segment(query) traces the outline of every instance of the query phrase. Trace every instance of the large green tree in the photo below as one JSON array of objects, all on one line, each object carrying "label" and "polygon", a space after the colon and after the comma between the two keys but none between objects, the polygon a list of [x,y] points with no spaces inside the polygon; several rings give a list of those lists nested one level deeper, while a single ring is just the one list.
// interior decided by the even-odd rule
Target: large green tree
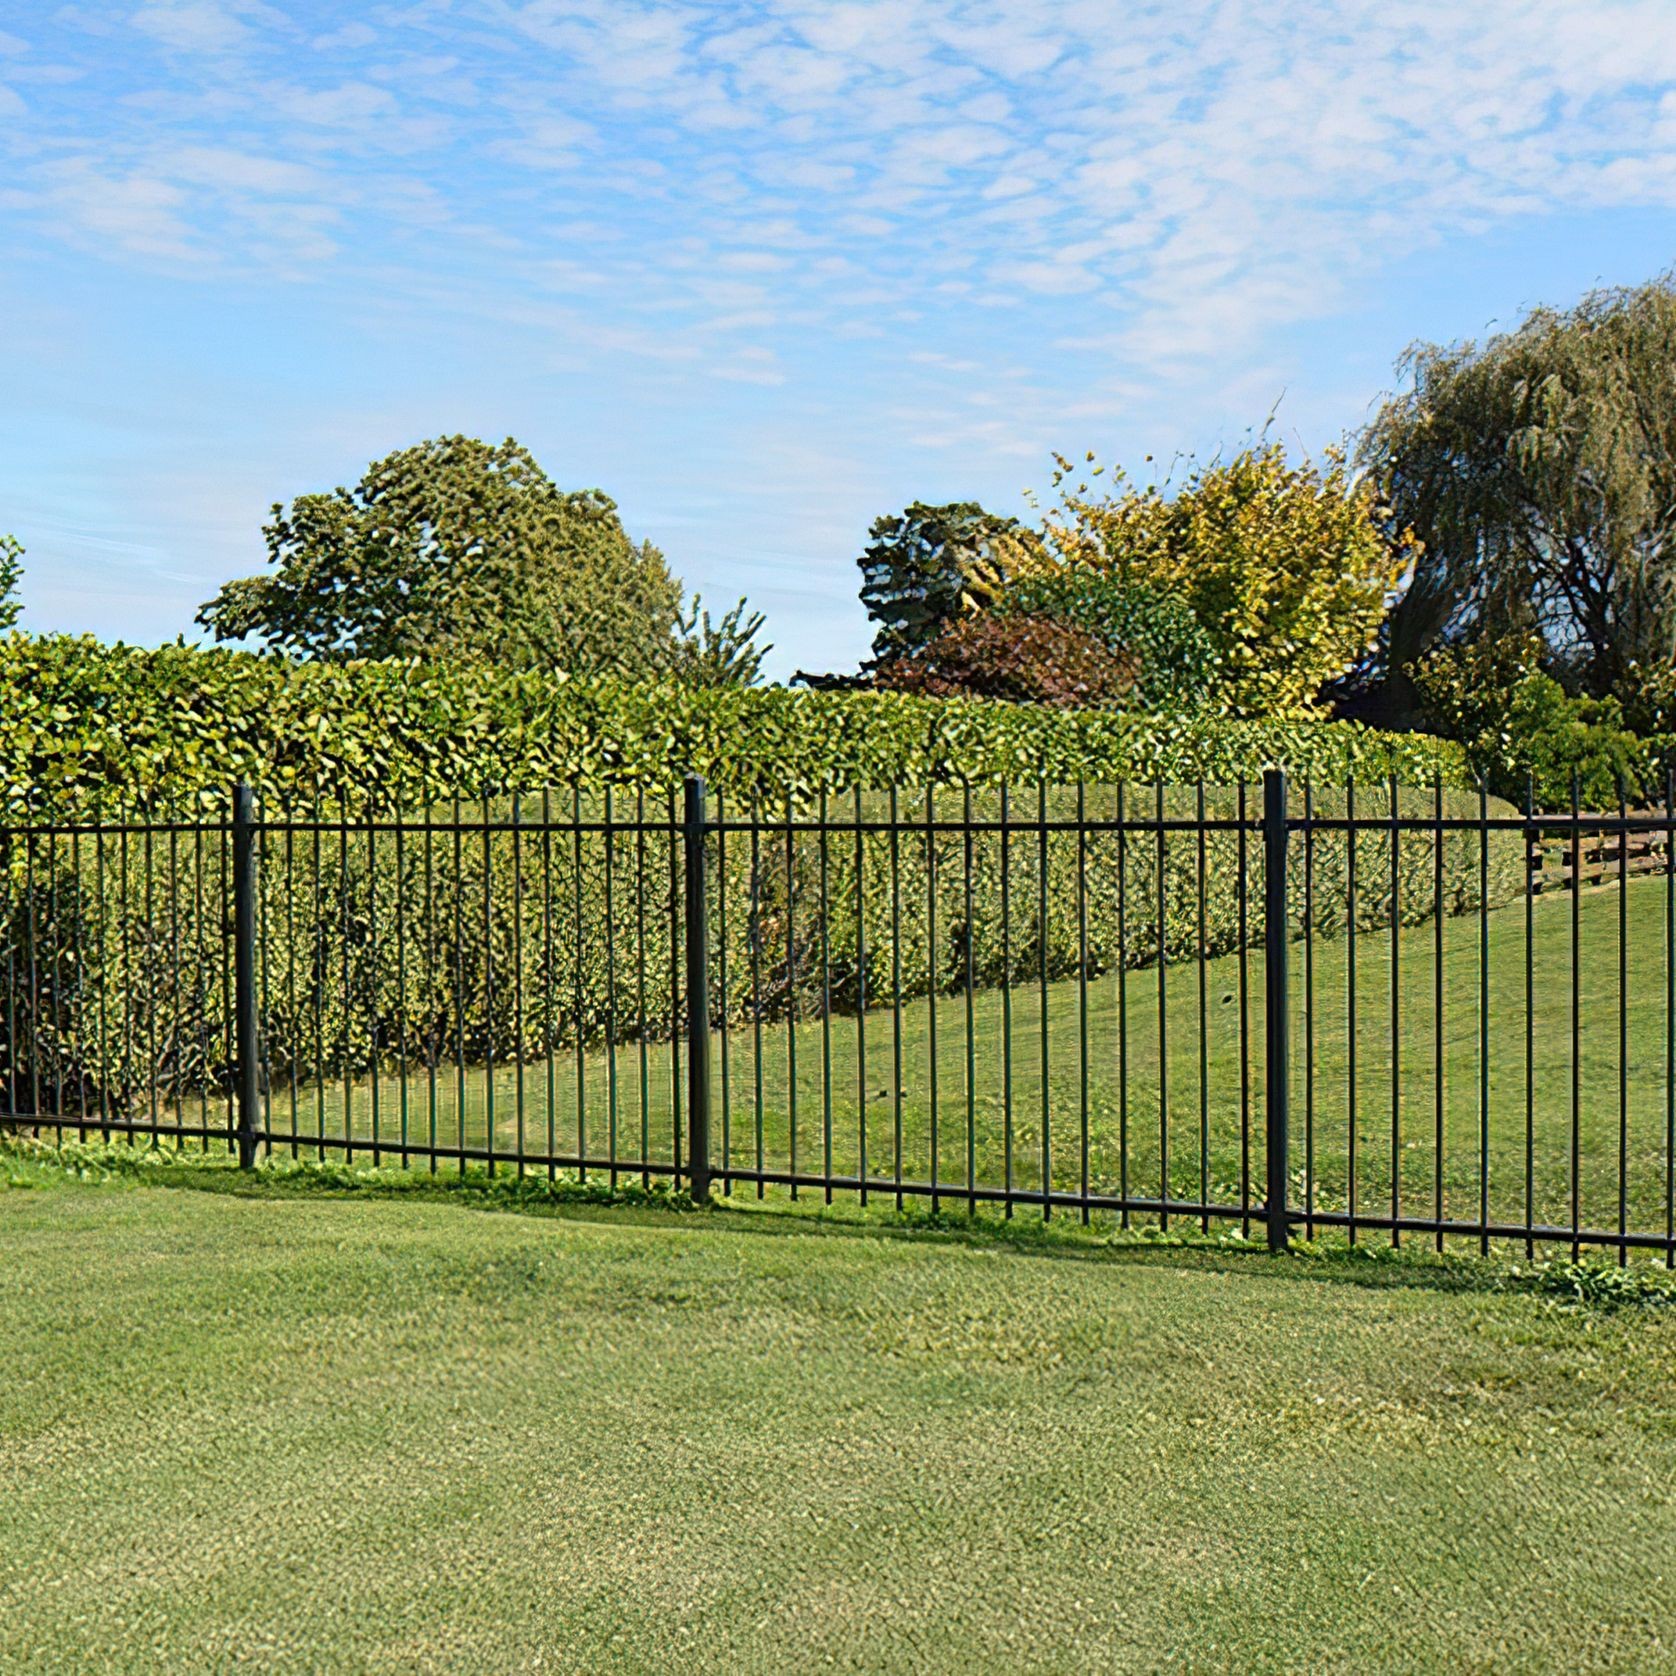
[{"label": "large green tree", "polygon": [[1361,439],[1358,457],[1378,483],[1393,525],[1410,527],[1423,545],[1406,590],[1390,615],[1381,651],[1391,694],[1404,708],[1413,704],[1410,667],[1438,643],[1531,630],[1542,635],[1550,661],[1596,695],[1633,687],[1636,667],[1670,663],[1676,644],[1676,285],[1669,276],[1638,288],[1595,291],[1569,310],[1537,309],[1514,330],[1477,343],[1413,345],[1398,365],[1407,385],[1384,404]]},{"label": "large green tree", "polygon": [[299,496],[288,510],[277,504],[265,532],[271,569],[262,575],[228,582],[197,619],[223,641],[258,636],[273,649],[320,658],[442,656],[480,657],[516,667],[544,667],[575,673],[655,674],[670,670],[680,646],[681,589],[657,549],[626,535],[613,502],[598,490],[560,491],[522,445],[450,435],[397,451],[371,465],[355,487]]}]

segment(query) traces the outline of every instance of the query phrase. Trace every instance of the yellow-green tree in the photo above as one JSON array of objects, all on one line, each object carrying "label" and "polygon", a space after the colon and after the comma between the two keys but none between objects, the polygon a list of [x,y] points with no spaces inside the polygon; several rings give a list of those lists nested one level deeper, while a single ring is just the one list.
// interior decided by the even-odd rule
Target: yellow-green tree
[{"label": "yellow-green tree", "polygon": [[1329,450],[1321,462],[1289,463],[1280,445],[1262,442],[1225,460],[1195,465],[1173,494],[1155,486],[1132,488],[1116,473],[1102,492],[1090,484],[1103,473],[1058,457],[1053,483],[1058,499],[1043,521],[1047,544],[1061,567],[1083,569],[1186,601],[1217,648],[1223,703],[1239,715],[1304,716],[1320,711],[1322,688],[1353,665],[1374,645],[1390,596],[1414,558],[1411,538],[1388,536],[1389,518],[1370,482],[1351,478],[1341,451]]}]

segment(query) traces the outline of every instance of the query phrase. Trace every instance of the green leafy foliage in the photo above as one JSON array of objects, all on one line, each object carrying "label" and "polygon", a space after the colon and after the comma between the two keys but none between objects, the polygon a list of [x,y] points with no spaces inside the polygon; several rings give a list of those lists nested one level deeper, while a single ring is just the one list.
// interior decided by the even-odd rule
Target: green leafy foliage
[{"label": "green leafy foliage", "polygon": [[1413,677],[1429,724],[1464,744],[1470,765],[1497,794],[1522,805],[1531,797],[1539,808],[1562,809],[1571,805],[1574,781],[1582,807],[1605,808],[1616,804],[1620,794],[1634,801],[1658,789],[1662,754],[1658,744],[1638,737],[1625,726],[1622,708],[1615,700],[1572,695],[1542,667],[1544,643],[1532,633],[1479,639],[1435,651],[1414,668]]},{"label": "green leafy foliage", "polygon": [[462,662],[320,662],[300,664],[219,648],[106,646],[90,638],[9,636],[0,641],[0,799],[10,808],[222,805],[229,783],[247,778],[289,808],[310,802],[416,807],[462,793],[527,791],[572,783],[666,789],[692,771],[732,794],[809,795],[820,788],[959,782],[1234,779],[1275,763],[1324,784],[1398,776],[1412,783],[1469,783],[1461,747],[1428,736],[1385,734],[1347,723],[1230,721],[1101,710],[1069,712],[971,699],[931,700],[884,692],[842,693],[576,679]]},{"label": "green leafy foliage", "polygon": [[883,659],[876,670],[876,684],[886,690],[930,697],[974,696],[1067,709],[1117,705],[1135,689],[1138,660],[1083,627],[1049,616],[987,613],[953,621],[915,653]]},{"label": "green leafy foliage", "polygon": [[773,646],[756,641],[765,621],[761,612],[751,612],[744,598],[715,623],[696,594],[689,609],[682,613],[668,671],[673,678],[700,687],[753,686],[760,680],[762,662]]},{"label": "green leafy foliage", "polygon": [[672,654],[681,590],[656,549],[626,536],[612,501],[597,490],[562,493],[521,445],[451,435],[402,449],[371,465],[355,488],[299,496],[288,511],[276,504],[265,532],[271,569],[265,575],[229,582],[198,616],[221,641],[258,636],[272,649],[317,658],[463,657],[577,673],[648,674],[665,667]]},{"label": "green leafy foliage", "polygon": [[870,542],[858,560],[863,578],[860,595],[870,617],[879,625],[874,642],[875,657],[908,655],[924,646],[957,619],[993,604],[1033,538],[1012,518],[992,514],[973,501],[932,506],[917,501],[898,515],[878,518],[870,528]]},{"label": "green leafy foliage", "polygon": [[23,608],[16,596],[22,573],[22,559],[24,548],[14,535],[0,535],[0,632],[15,628]]},{"label": "green leafy foliage", "polygon": [[1186,602],[1210,638],[1218,660],[1218,701],[1240,715],[1279,717],[1319,714],[1321,690],[1363,656],[1376,639],[1386,602],[1412,558],[1405,533],[1392,532],[1371,483],[1351,479],[1340,452],[1328,451],[1323,462],[1289,463],[1279,445],[1265,443],[1208,464],[1194,463],[1185,481],[1170,494],[1159,486],[1125,489],[1118,473],[1097,493],[1078,466],[1059,456],[1054,482],[1060,500],[1044,519],[1045,543],[1059,568],[1149,587]]},{"label": "green leafy foliage", "polygon": [[1129,658],[1136,672],[1129,700],[1153,709],[1193,709],[1213,693],[1219,663],[1211,637],[1186,601],[1142,583],[1124,583],[1114,577],[1072,569],[1054,569],[1028,575],[1011,584],[994,607],[1002,616],[1044,617],[1080,628]]}]

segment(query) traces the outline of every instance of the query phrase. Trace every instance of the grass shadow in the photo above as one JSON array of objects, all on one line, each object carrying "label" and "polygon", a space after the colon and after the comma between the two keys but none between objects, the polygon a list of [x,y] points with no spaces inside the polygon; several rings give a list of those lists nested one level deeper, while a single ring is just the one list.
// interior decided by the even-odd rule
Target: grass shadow
[{"label": "grass shadow", "polygon": [[1464,1254],[1335,1240],[1296,1243],[1286,1254],[1271,1254],[1262,1240],[1192,1228],[1084,1226],[1075,1218],[1004,1217],[904,1209],[717,1198],[706,1208],[662,1184],[584,1182],[565,1176],[495,1174],[476,1168],[454,1173],[361,1169],[275,1157],[244,1173],[231,1157],[96,1143],[64,1145],[0,1138],[0,1188],[123,1183],[249,1199],[351,1199],[432,1203],[488,1212],[772,1239],[803,1238],[933,1243],[1006,1252],[1019,1258],[1261,1276],[1275,1281],[1455,1293],[1539,1292],[1568,1302],[1599,1307],[1676,1305],[1676,1275],[1646,1263],[1623,1269],[1606,1260]]}]

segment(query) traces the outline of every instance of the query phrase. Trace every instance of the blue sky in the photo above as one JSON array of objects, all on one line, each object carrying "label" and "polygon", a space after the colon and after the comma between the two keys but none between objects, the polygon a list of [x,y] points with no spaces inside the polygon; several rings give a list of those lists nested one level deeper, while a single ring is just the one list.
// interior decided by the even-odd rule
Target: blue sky
[{"label": "blue sky", "polygon": [[603,486],[689,583],[719,605],[745,593],[768,614],[775,669],[853,667],[869,640],[853,566],[870,520],[913,499],[972,498],[1019,513],[1055,448],[1128,462],[1236,441],[1275,408],[1285,438],[1312,450],[1362,421],[1408,340],[1476,335],[1533,304],[1650,276],[1676,261],[1676,5],[1670,0],[1292,0],[1288,3],[928,0],[399,0],[378,6],[274,0],[0,0],[0,522],[29,548],[25,624],[148,643],[192,633],[193,611],[225,578],[259,569],[268,504],[346,481],[390,448],[450,430],[521,438],[563,486]]}]

